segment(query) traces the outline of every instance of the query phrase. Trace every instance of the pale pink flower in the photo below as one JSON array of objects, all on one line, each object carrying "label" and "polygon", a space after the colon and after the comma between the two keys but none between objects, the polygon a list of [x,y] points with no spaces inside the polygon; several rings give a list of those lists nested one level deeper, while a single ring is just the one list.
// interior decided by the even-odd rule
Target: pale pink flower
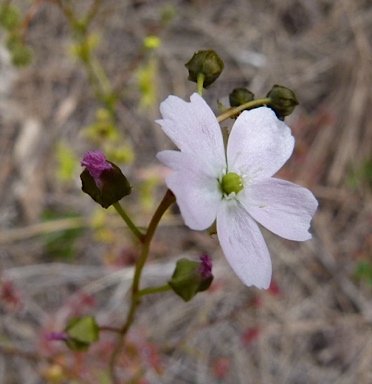
[{"label": "pale pink flower", "polygon": [[160,108],[163,119],[157,121],[167,135],[181,151],[165,150],[156,155],[160,161],[174,171],[166,179],[167,186],[175,195],[182,215],[187,226],[195,230],[206,230],[216,220],[218,237],[226,258],[237,275],[247,286],[254,285],[260,288],[268,288],[271,280],[272,268],[270,256],[257,222],[277,235],[290,240],[301,241],[310,239],[311,235],[308,231],[312,217],[318,204],[311,191],[292,183],[272,177],[284,164],[292,154],[294,146],[294,139],[291,134],[290,128],[277,118],[271,109],[264,107],[242,112],[233,125],[225,152],[221,130],[215,115],[201,96],[193,93],[190,104],[175,96],[170,96],[162,103]]}]

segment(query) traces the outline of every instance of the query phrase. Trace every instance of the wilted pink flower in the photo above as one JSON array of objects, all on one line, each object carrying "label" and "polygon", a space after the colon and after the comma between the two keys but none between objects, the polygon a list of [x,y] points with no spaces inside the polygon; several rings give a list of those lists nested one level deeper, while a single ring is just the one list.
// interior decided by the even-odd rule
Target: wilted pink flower
[{"label": "wilted pink flower", "polygon": [[100,187],[101,185],[100,177],[103,171],[108,170],[113,168],[111,164],[107,161],[105,155],[101,151],[98,150],[94,151],[85,153],[81,162],[81,166],[86,167],[90,174],[94,179],[97,186]]},{"label": "wilted pink flower", "polygon": [[51,332],[45,335],[45,339],[48,341],[65,341],[69,338],[68,337],[67,333],[63,332]]},{"label": "wilted pink flower", "polygon": [[202,275],[204,279],[210,278],[212,275],[212,260],[208,255],[204,254],[199,257],[201,261],[201,263],[198,269],[199,271]]},{"label": "wilted pink flower", "polygon": [[169,96],[160,106],[163,119],[158,121],[163,130],[181,151],[163,151],[157,154],[159,160],[174,171],[166,180],[167,185],[175,195],[182,215],[187,226],[196,230],[205,230],[217,219],[217,234],[226,258],[237,275],[247,285],[254,285],[260,288],[268,288],[271,280],[272,268],[270,255],[256,221],[279,236],[291,240],[302,241],[312,238],[308,231],[311,219],[318,205],[316,199],[310,191],[292,183],[271,177],[284,165],[293,152],[294,140],[289,127],[279,120],[271,109],[264,107],[242,112],[233,125],[225,151],[221,130],[215,115],[201,96],[193,93],[190,104],[175,96]]}]

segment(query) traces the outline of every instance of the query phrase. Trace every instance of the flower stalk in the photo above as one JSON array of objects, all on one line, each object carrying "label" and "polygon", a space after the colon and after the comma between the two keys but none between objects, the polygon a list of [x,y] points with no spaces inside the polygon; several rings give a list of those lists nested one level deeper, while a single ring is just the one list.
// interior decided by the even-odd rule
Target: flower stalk
[{"label": "flower stalk", "polygon": [[200,96],[202,96],[203,92],[204,81],[205,79],[205,75],[201,73],[199,73],[197,77],[197,91]]},{"label": "flower stalk", "polygon": [[144,235],[133,222],[122,207],[119,202],[117,202],[113,204],[113,206],[118,213],[125,222],[134,235],[136,236],[141,243],[144,241]]},{"label": "flower stalk", "polygon": [[143,235],[142,248],[140,256],[135,267],[135,274],[132,282],[131,295],[131,303],[126,320],[120,330],[120,334],[115,348],[111,356],[110,363],[110,371],[113,383],[116,384],[120,384],[115,373],[115,365],[121,350],[124,344],[125,338],[128,331],[133,323],[138,306],[140,302],[140,299],[143,295],[169,290],[164,287],[148,288],[140,290],[140,281],[143,268],[147,260],[149,254],[150,246],[152,240],[159,223],[164,214],[167,210],[176,200],[174,194],[168,189],[153,216],[145,234]]},{"label": "flower stalk", "polygon": [[262,99],[253,100],[239,106],[228,109],[228,110],[217,117],[217,120],[219,123],[223,121],[235,116],[244,110],[249,110],[260,106],[264,106],[269,104],[270,102],[270,98],[260,98]]},{"label": "flower stalk", "polygon": [[171,290],[171,288],[168,283],[164,285],[156,287],[152,287],[141,289],[143,290],[138,291],[137,296],[138,298],[146,295],[164,292]]}]

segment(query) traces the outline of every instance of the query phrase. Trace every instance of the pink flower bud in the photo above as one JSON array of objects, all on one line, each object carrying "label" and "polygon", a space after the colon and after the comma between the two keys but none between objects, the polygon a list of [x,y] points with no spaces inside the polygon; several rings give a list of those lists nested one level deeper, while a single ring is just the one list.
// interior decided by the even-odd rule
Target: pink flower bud
[{"label": "pink flower bud", "polygon": [[98,150],[94,151],[85,153],[81,162],[81,166],[86,167],[90,174],[94,178],[96,185],[100,188],[101,186],[101,182],[100,178],[103,171],[113,169],[112,165],[107,161],[105,155],[101,151]]},{"label": "pink flower bud", "polygon": [[204,254],[200,256],[201,263],[198,269],[198,270],[202,275],[203,279],[207,279],[211,277],[212,275],[212,260],[208,255]]}]

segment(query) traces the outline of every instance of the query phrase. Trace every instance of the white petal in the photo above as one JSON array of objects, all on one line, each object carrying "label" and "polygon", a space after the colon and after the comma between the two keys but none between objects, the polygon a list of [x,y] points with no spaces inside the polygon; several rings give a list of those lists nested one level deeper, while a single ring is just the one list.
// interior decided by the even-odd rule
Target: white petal
[{"label": "white petal", "polygon": [[272,272],[272,266],[270,256],[266,245],[258,226],[241,205],[235,200],[226,201],[226,199],[219,209],[217,216],[217,232],[220,243],[225,255],[233,270],[246,286],[254,285],[259,288],[268,288],[270,284]]},{"label": "white petal", "polygon": [[257,181],[257,183],[243,189],[239,195],[239,200],[252,217],[268,229],[277,235],[290,240],[301,241],[310,239],[311,235],[308,231],[312,217],[318,205],[318,203],[313,194],[307,189],[287,181],[273,178]]},{"label": "white petal", "polygon": [[169,96],[165,101],[161,103],[160,109],[163,119],[157,121],[167,135],[178,147],[181,151],[203,157],[208,162],[219,168],[224,167],[226,162],[225,157],[223,140],[221,130],[216,118],[213,112],[208,105],[200,95],[195,93],[190,98],[191,102],[187,102],[175,96]]},{"label": "white petal", "polygon": [[216,219],[217,211],[222,199],[222,195],[217,177],[211,172],[208,164],[204,164],[203,160],[189,154],[176,151],[162,151],[157,154],[157,158],[165,165],[169,167],[175,171],[166,178],[166,183],[169,189],[175,194],[181,213],[186,225],[195,230],[203,230],[211,226]]},{"label": "white petal", "polygon": [[290,128],[276,117],[274,112],[270,109],[265,107],[261,107],[253,110],[243,112],[238,118],[233,126],[229,137],[227,150],[228,168],[229,172],[242,172],[255,179],[270,177],[280,169],[292,154],[294,144],[294,140]]}]

